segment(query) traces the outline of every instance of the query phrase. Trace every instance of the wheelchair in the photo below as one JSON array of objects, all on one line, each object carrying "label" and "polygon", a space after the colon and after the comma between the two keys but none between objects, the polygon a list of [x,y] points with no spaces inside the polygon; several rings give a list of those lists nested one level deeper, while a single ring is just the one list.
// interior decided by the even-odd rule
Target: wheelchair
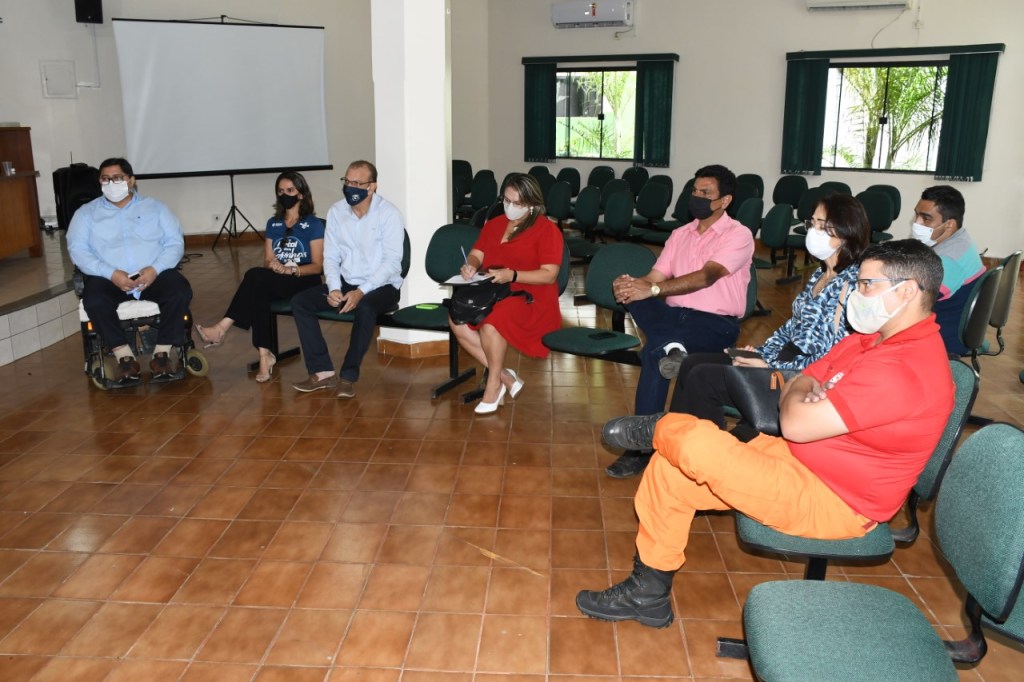
[{"label": "wheelchair", "polygon": [[[140,385],[141,380],[123,384],[117,380],[117,363],[110,349],[105,347],[87,314],[81,301],[84,279],[76,269],[73,279],[76,293],[79,297],[79,315],[85,360],[84,371],[96,387],[102,390]],[[137,359],[152,354],[161,320],[159,306],[156,302],[143,300],[128,300],[118,304],[117,313],[129,345]],[[192,336],[193,322],[191,312],[187,310],[184,321],[184,339],[182,345],[173,347],[172,352],[177,351],[177,370],[159,383],[165,383],[183,379],[186,373],[199,377],[205,376],[209,370],[208,360],[202,352],[196,348]]]}]

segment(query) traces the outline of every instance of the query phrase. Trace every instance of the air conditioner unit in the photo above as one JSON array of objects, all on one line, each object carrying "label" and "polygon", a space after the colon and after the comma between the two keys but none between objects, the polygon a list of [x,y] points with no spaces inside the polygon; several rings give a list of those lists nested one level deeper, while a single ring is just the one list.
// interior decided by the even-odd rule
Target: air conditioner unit
[{"label": "air conditioner unit", "polygon": [[806,0],[807,11],[824,11],[874,9],[908,10],[913,8],[914,0]]},{"label": "air conditioner unit", "polygon": [[565,0],[551,4],[552,24],[558,29],[575,28],[618,27],[628,27],[633,25],[633,2],[629,0],[606,0],[602,1],[570,0]]}]

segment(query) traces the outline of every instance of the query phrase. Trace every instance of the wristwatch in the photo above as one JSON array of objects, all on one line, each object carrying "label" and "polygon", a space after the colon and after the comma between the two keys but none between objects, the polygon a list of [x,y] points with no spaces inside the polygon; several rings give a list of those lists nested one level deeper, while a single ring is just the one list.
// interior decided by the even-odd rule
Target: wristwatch
[{"label": "wristwatch", "polygon": [[292,275],[298,277],[299,273],[298,266],[296,265],[292,265]]},{"label": "wristwatch", "polygon": [[656,297],[660,295],[661,289],[659,285],[655,283],[656,284],[652,284],[650,290],[652,297]]}]

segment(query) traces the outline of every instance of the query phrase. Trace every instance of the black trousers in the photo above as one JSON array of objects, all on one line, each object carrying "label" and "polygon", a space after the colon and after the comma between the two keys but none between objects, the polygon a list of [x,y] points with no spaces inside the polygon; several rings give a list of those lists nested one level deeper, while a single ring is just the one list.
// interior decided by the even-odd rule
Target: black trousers
[{"label": "black trousers", "polygon": [[[725,379],[726,368],[733,363],[727,354],[723,352],[690,354],[683,360],[669,407],[670,412],[691,414],[699,418],[714,422],[721,429],[725,430],[725,419],[724,406],[735,407],[735,402],[729,392]],[[731,433],[743,442],[748,442],[758,435],[757,431],[746,422],[741,420]]]},{"label": "black trousers", "polygon": [[[188,281],[178,270],[170,269],[160,273],[151,285],[141,292],[141,300],[153,301],[159,304],[161,320],[155,343],[159,345],[181,345],[184,339],[184,316],[188,309],[193,293]],[[85,275],[82,301],[85,309],[106,348],[113,349],[128,343],[123,331],[116,311],[119,304],[132,299],[130,295],[122,291],[107,278]]]},{"label": "black trousers", "polygon": [[256,348],[270,348],[272,344],[271,328],[272,324],[271,303],[275,300],[289,300],[297,293],[317,286],[320,282],[320,275],[296,276],[276,273],[266,267],[254,267],[246,272],[224,315],[234,320],[234,325],[245,330],[251,330],[252,345]]}]

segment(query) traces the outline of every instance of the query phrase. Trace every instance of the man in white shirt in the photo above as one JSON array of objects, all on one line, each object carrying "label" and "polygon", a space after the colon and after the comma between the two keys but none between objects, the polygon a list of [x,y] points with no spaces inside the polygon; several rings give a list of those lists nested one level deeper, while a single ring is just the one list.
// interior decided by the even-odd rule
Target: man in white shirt
[{"label": "man in white shirt", "polygon": [[[355,383],[358,379],[361,362],[370,345],[378,316],[395,308],[399,302],[405,231],[402,216],[395,206],[377,194],[377,169],[371,162],[359,160],[350,164],[343,179],[345,198],[332,206],[328,212],[324,246],[324,271],[326,283],[295,295],[291,303],[309,378],[292,386],[301,393],[337,388],[337,397],[350,398],[355,397]],[[354,314],[349,345],[338,377],[335,374],[328,349],[316,314],[331,309]]]}]

